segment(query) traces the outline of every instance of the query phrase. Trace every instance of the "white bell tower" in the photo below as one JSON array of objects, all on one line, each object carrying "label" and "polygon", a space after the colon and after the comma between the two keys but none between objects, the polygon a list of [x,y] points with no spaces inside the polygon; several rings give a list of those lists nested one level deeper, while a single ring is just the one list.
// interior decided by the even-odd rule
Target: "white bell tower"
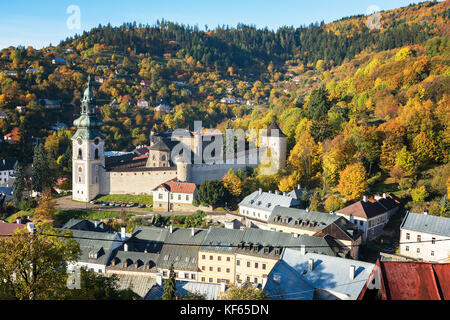
[{"label": "white bell tower", "polygon": [[84,93],[81,109],[81,117],[74,121],[74,125],[78,128],[72,139],[73,154],[72,167],[73,176],[72,196],[73,200],[84,202],[89,202],[99,195],[100,189],[101,176],[105,165],[104,148],[104,137],[100,131],[100,128],[103,124],[101,120],[97,119],[95,109],[93,94],[91,88],[90,75],[88,85]]}]

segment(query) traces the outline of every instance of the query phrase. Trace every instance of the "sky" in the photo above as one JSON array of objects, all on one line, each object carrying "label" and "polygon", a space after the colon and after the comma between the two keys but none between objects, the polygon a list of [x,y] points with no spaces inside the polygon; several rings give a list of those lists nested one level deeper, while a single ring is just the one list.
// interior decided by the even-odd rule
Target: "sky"
[{"label": "sky", "polygon": [[[237,26],[238,22],[262,28],[267,27],[274,30],[282,26],[299,26],[321,21],[330,22],[349,16],[367,13],[368,8],[376,6],[382,10],[387,10],[409,5],[414,0],[219,0],[86,0],[57,0],[52,1],[42,0],[37,1],[21,0],[0,0],[0,48],[22,45],[41,48],[50,44],[57,45],[60,41],[76,34],[80,34],[100,24],[105,25],[109,23],[115,27],[126,22],[134,22],[152,25],[159,19],[186,24],[204,29],[206,25],[211,29],[219,25]],[[79,9],[79,16],[76,10],[67,10],[74,6]]]}]

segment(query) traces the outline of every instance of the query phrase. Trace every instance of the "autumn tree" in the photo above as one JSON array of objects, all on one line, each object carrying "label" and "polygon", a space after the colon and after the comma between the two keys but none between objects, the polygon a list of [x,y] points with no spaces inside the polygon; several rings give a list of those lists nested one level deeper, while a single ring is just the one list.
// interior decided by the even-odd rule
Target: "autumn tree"
[{"label": "autumn tree", "polygon": [[78,244],[75,240],[70,238],[72,231],[53,229],[49,223],[37,223],[35,232],[31,233],[26,229],[17,230],[11,237],[6,237],[0,238],[0,299],[38,300],[53,299],[61,299],[64,295],[67,289],[67,264],[76,262],[80,253],[80,249]]},{"label": "autumn tree", "polygon": [[56,201],[52,200],[51,193],[49,190],[46,190],[41,196],[39,200],[39,204],[37,208],[36,208],[34,212],[34,216],[39,219],[55,220],[55,213],[56,211],[55,206],[55,202]]},{"label": "autumn tree", "polygon": [[247,283],[246,285],[239,287],[235,286],[231,286],[226,292],[221,294],[218,300],[268,300],[269,298],[265,292],[262,289],[254,288],[251,284]]},{"label": "autumn tree", "polygon": [[228,172],[222,179],[223,186],[227,189],[230,194],[235,197],[239,197],[242,194],[243,184],[241,180],[234,172],[232,168],[230,168]]},{"label": "autumn tree", "polygon": [[368,186],[366,179],[366,171],[362,163],[355,163],[355,164],[346,165],[348,166],[341,172],[338,188],[339,192],[343,195],[349,200],[360,198],[365,192]]}]

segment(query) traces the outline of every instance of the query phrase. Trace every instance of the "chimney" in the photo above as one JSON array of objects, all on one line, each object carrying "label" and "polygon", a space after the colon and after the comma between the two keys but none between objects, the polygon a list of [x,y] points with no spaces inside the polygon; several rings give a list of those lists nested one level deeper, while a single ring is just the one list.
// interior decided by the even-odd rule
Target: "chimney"
[{"label": "chimney", "polygon": [[297,189],[300,190],[301,190],[301,186],[302,185],[298,184]]},{"label": "chimney", "polygon": [[18,224],[22,224],[21,218],[17,218],[16,223]]},{"label": "chimney", "polygon": [[386,199],[387,198],[387,194],[385,193],[383,193],[383,198]]},{"label": "chimney", "polygon": [[127,228],[123,227],[121,229],[121,238],[124,239],[126,238],[126,229]]},{"label": "chimney", "polygon": [[272,194],[272,192],[273,191],[269,190],[269,194]]},{"label": "chimney", "polygon": [[305,245],[301,245],[300,252],[302,255],[306,255],[306,246]]},{"label": "chimney", "polygon": [[195,229],[193,226],[191,229],[191,236],[194,237],[195,235]]},{"label": "chimney", "polygon": [[310,258],[308,261],[309,270],[312,271],[314,268],[314,259]]},{"label": "chimney", "polygon": [[354,280],[355,276],[355,269],[356,269],[354,265],[351,265],[350,268],[349,276],[351,280]]},{"label": "chimney", "polygon": [[125,243],[124,246],[124,251],[127,252],[128,252],[128,244]]},{"label": "chimney", "polygon": [[430,214],[429,213],[428,209],[427,211],[426,209],[423,214],[426,215]]},{"label": "chimney", "polygon": [[286,192],[283,192],[283,196],[286,196]]},{"label": "chimney", "polygon": [[172,235],[173,231],[173,227],[171,224],[169,227],[169,233],[171,233]]},{"label": "chimney", "polygon": [[260,196],[262,193],[262,188],[259,188],[258,192]]},{"label": "chimney", "polygon": [[363,198],[363,202],[368,202],[368,196],[365,195]]},{"label": "chimney", "polygon": [[276,195],[279,195],[279,191],[277,189],[275,192]]},{"label": "chimney", "polygon": [[335,212],[334,211],[330,211],[330,215],[335,215]]},{"label": "chimney", "polygon": [[27,224],[27,230],[32,234],[34,234],[35,230],[35,226],[34,223],[31,222]]}]

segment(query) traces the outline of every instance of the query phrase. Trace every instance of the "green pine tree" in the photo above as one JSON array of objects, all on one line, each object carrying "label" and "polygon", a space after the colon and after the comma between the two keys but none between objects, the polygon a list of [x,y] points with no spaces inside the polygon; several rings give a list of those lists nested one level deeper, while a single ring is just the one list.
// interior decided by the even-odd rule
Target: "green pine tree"
[{"label": "green pine tree", "polygon": [[25,188],[25,178],[23,169],[19,162],[16,162],[15,166],[14,167],[14,171],[13,194],[13,200],[15,208],[18,209],[22,200],[23,194],[23,192]]},{"label": "green pine tree", "polygon": [[176,298],[176,282],[175,277],[174,266],[172,262],[170,269],[168,281],[165,281],[164,286],[164,290],[162,298],[162,300],[175,300]]}]

